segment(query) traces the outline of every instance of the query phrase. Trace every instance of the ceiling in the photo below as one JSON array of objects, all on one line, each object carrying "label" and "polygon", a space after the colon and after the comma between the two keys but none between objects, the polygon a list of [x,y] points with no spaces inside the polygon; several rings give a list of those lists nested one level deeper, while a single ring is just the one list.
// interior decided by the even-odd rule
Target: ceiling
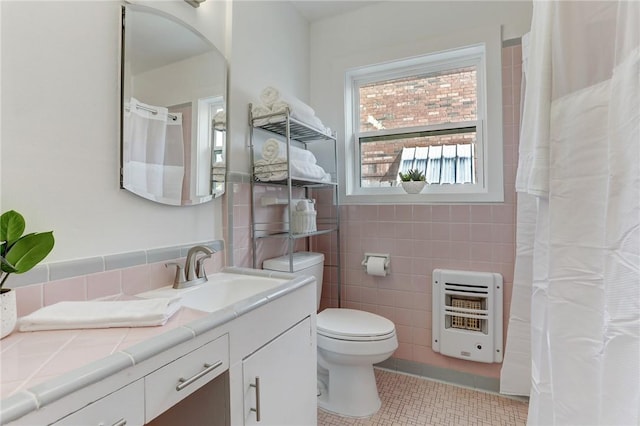
[{"label": "ceiling", "polygon": [[369,0],[347,1],[323,0],[291,0],[291,2],[294,6],[308,21],[312,22],[346,13],[374,3],[378,3],[380,1]]}]

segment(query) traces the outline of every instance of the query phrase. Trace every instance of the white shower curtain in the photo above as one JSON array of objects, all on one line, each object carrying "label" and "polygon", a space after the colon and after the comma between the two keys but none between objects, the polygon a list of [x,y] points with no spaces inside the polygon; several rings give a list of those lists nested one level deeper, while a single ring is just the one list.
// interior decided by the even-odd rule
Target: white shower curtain
[{"label": "white shower curtain", "polygon": [[[521,312],[523,298],[514,294],[530,281],[531,385],[528,424],[536,425],[640,425],[640,2],[560,2],[534,2],[520,147],[520,158],[516,189],[528,198],[530,224],[518,217],[518,249],[514,282],[520,278],[521,286],[515,286],[511,314],[526,320],[527,312]],[[502,375],[517,371],[515,360],[526,357],[511,356],[509,352],[525,350],[509,332]],[[528,237],[530,250],[524,249]],[[503,376],[502,385],[510,380]]]},{"label": "white shower curtain", "polygon": [[125,188],[145,198],[169,204],[180,205],[182,201],[182,190],[184,175],[184,151],[182,121],[182,114],[169,114],[167,108],[145,104],[131,97],[128,110],[125,115],[123,135],[123,184]]}]

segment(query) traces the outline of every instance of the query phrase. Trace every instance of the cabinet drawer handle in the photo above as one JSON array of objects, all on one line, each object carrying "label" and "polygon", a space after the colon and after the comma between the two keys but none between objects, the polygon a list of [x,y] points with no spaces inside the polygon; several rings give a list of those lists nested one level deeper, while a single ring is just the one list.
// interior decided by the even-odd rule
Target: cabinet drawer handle
[{"label": "cabinet drawer handle", "polygon": [[255,380],[255,384],[250,384],[250,388],[251,387],[255,388],[256,398],[256,408],[252,408],[249,410],[256,413],[256,422],[260,422],[261,418],[260,409],[260,378],[256,376]]},{"label": "cabinet drawer handle", "polygon": [[176,387],[176,391],[180,391],[200,378],[219,367],[224,363],[221,360],[212,365],[210,364],[204,364],[205,369],[188,379],[180,378],[179,383]]},{"label": "cabinet drawer handle", "polygon": [[113,426],[125,426],[127,423],[126,419],[122,418],[112,425]]}]

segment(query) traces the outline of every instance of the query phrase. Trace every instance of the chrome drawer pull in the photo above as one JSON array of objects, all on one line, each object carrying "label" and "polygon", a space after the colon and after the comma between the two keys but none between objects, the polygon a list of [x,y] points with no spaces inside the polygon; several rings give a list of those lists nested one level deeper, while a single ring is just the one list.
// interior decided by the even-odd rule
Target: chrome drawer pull
[{"label": "chrome drawer pull", "polygon": [[208,364],[204,364],[205,369],[188,379],[180,378],[179,383],[176,387],[176,391],[180,391],[200,378],[219,367],[224,363],[222,361],[218,361],[218,362],[212,365]]},{"label": "chrome drawer pull", "polygon": [[250,384],[250,388],[251,387],[255,388],[256,396],[256,408],[252,408],[249,410],[256,413],[256,422],[260,422],[261,418],[260,411],[260,381],[259,377],[255,377],[255,384]]},{"label": "chrome drawer pull", "polygon": [[127,422],[123,417],[111,426],[124,426],[128,423]]}]

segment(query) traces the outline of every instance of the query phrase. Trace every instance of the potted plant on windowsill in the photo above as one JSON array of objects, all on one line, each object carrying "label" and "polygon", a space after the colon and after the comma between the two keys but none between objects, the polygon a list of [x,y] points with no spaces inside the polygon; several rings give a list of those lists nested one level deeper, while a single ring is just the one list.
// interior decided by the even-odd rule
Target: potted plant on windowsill
[{"label": "potted plant on windowsill", "polygon": [[426,180],[425,176],[423,172],[417,169],[411,169],[404,173],[399,171],[399,176],[401,181],[401,185],[405,191],[410,194],[416,194],[421,192],[426,184]]},{"label": "potted plant on windowsill", "polygon": [[12,209],[0,215],[0,301],[1,317],[0,321],[1,331],[0,339],[13,332],[17,318],[15,291],[3,287],[11,273],[21,274],[32,269],[50,253],[54,245],[53,231],[23,235],[26,227],[25,221],[22,215]]}]

